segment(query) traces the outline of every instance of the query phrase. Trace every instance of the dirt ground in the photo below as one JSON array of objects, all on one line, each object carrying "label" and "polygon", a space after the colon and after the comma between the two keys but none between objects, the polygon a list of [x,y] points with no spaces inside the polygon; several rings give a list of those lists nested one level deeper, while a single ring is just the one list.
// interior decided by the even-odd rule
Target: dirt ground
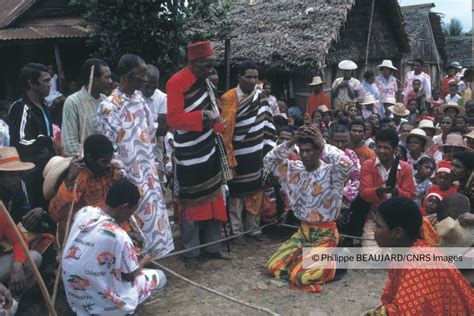
[{"label": "dirt ground", "polygon": [[[387,277],[387,271],[369,270],[351,270],[340,280],[326,284],[321,293],[307,293],[291,289],[287,283],[273,278],[266,273],[266,263],[268,259],[289,234],[265,235],[264,242],[258,242],[252,239],[247,239],[247,247],[231,245],[231,261],[203,259],[201,267],[196,270],[190,270],[185,267],[180,257],[174,257],[160,261],[161,264],[198,283],[214,289],[249,303],[262,306],[282,315],[358,315],[380,303],[380,296]],[[230,301],[193,286],[168,274],[168,284],[157,300],[149,303],[137,310],[136,315],[183,315],[187,314],[204,315],[262,315],[266,314]]]}]

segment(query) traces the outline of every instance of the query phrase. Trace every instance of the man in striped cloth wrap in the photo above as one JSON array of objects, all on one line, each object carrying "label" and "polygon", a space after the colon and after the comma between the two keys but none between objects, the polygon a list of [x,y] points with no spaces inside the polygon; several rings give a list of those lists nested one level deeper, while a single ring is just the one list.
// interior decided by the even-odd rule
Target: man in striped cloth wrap
[{"label": "man in striped cloth wrap", "polygon": [[[167,96],[167,122],[169,127],[176,130],[174,136],[176,173],[178,185],[179,209],[179,214],[181,237],[184,248],[188,249],[199,245],[220,239],[221,235],[221,226],[227,219],[222,187],[223,179],[223,171],[221,167],[221,155],[216,143],[217,133],[224,131],[224,125],[218,113],[212,111],[211,99],[214,95],[214,86],[205,80],[211,75],[216,61],[210,41],[191,43],[188,47],[188,54],[189,66],[175,74],[169,79],[166,86]],[[197,259],[200,254],[210,257],[221,259],[230,259],[221,250],[221,244],[215,244],[204,248],[201,252],[198,248],[183,255],[188,268],[196,268],[200,265]],[[200,240],[200,226],[204,231],[204,240]]]},{"label": "man in striped cloth wrap", "polygon": [[[228,91],[221,97],[222,115],[226,122],[226,130],[223,136],[226,148],[229,167],[234,171],[234,179],[228,183],[230,193],[229,214],[234,234],[242,233],[244,229],[251,230],[259,227],[259,214],[261,210],[265,192],[262,186],[263,164],[263,158],[275,145],[276,134],[271,109],[262,91],[257,89],[258,73],[257,65],[252,62],[244,62],[239,66],[238,75],[239,83],[237,87]],[[243,238],[236,238],[233,243],[245,245]],[[258,231],[251,236],[260,241],[260,232]],[[245,224],[242,220],[242,212],[247,209]]]}]

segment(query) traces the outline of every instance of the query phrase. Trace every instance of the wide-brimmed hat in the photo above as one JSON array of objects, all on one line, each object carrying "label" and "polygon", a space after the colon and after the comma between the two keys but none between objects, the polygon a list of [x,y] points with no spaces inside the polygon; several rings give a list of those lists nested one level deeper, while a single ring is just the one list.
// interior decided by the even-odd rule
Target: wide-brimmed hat
[{"label": "wide-brimmed hat", "polygon": [[400,140],[406,144],[407,144],[408,139],[411,137],[415,137],[415,136],[425,140],[425,144],[424,149],[425,151],[432,147],[434,143],[432,139],[426,135],[425,131],[419,128],[415,128],[408,133],[402,133],[400,136]]},{"label": "wide-brimmed hat", "polygon": [[383,101],[383,103],[386,103],[394,105],[396,104],[396,98],[392,96],[387,96]]},{"label": "wide-brimmed hat", "polygon": [[418,127],[419,128],[424,130],[429,129],[433,131],[434,131],[435,134],[439,134],[441,132],[440,128],[435,127],[433,121],[429,119],[424,119],[419,122]]},{"label": "wide-brimmed hat", "polygon": [[457,110],[459,114],[463,114],[465,111],[465,109],[457,104],[458,103],[447,103],[449,104],[445,104],[441,105],[439,109],[443,112],[444,112],[449,108],[453,108]]},{"label": "wide-brimmed hat", "polygon": [[22,162],[15,147],[4,147],[0,149],[0,171],[27,171],[33,169],[35,166],[35,164],[27,162]]},{"label": "wide-brimmed hat", "polygon": [[320,76],[315,76],[314,78],[313,76],[312,82],[307,85],[310,86],[314,86],[323,84],[326,82],[322,81],[322,80]]},{"label": "wide-brimmed hat", "polygon": [[473,228],[469,226],[465,227],[461,226],[458,220],[455,220],[449,216],[435,225],[436,230],[441,238],[440,247],[470,247],[472,243],[471,231]]},{"label": "wide-brimmed hat", "polygon": [[395,67],[394,67],[391,60],[383,60],[383,62],[377,66],[377,68],[381,68],[384,67],[389,68],[395,70],[399,70]]},{"label": "wide-brimmed hat", "polygon": [[456,147],[463,148],[468,151],[471,151],[471,148],[467,147],[464,141],[463,135],[452,133],[447,135],[445,144],[437,145],[439,149],[444,152],[444,148],[447,147]]},{"label": "wide-brimmed hat", "polygon": [[43,171],[44,182],[43,187],[43,194],[46,200],[51,200],[56,193],[60,185],[59,180],[63,177],[64,173],[68,170],[73,157],[66,158],[59,156],[53,156],[46,165]]},{"label": "wide-brimmed hat", "polygon": [[338,68],[342,70],[356,70],[358,67],[356,63],[350,60],[343,60],[338,64]]},{"label": "wide-brimmed hat", "polygon": [[369,94],[367,95],[365,95],[362,101],[362,102],[359,103],[362,105],[373,104],[377,102],[377,101],[373,95]]},{"label": "wide-brimmed hat", "polygon": [[397,102],[395,105],[391,106],[388,107],[388,110],[395,115],[400,116],[408,116],[410,113],[410,111],[406,109],[405,105],[402,103]]}]

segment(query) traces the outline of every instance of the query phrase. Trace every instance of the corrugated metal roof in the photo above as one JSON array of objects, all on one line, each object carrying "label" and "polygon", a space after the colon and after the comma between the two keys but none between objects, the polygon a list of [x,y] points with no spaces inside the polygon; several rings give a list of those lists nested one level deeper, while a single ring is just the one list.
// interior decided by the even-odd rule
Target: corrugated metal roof
[{"label": "corrugated metal roof", "polygon": [[0,30],[0,41],[19,40],[35,40],[42,39],[65,38],[77,38],[86,37],[89,30],[88,29],[78,25],[57,25],[55,26],[35,26],[37,27],[29,26],[31,27],[13,28]]},{"label": "corrugated metal roof", "polygon": [[12,22],[35,3],[35,0],[1,0],[0,11],[0,28],[4,28],[8,26]]}]

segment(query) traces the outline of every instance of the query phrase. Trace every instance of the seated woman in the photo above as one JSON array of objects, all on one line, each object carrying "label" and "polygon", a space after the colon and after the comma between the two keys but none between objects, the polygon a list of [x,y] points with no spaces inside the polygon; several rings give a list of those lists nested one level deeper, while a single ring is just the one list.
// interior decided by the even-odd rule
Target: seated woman
[{"label": "seated woman", "polygon": [[[368,312],[369,315],[474,315],[474,292],[467,281],[460,272],[450,264],[446,263],[447,269],[426,269],[422,267],[418,267],[407,269],[389,269],[387,282],[381,297],[382,305],[375,309]],[[395,197],[385,201],[380,205],[376,219],[375,239],[380,247],[410,247],[409,252],[416,253],[418,247],[428,248],[431,245],[420,239],[420,230],[422,223],[422,217],[419,209],[413,201],[402,197]],[[433,247],[432,252],[437,255],[442,254]]]}]

